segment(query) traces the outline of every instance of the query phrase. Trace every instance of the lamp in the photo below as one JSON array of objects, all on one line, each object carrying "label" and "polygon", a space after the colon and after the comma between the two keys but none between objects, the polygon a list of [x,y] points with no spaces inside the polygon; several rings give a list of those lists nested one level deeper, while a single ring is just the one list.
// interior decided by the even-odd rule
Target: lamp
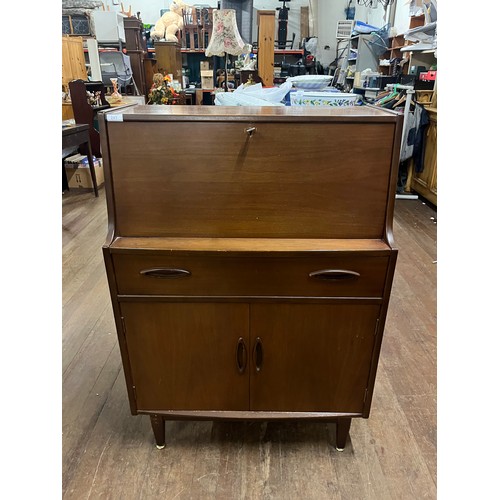
[{"label": "lamp", "polygon": [[225,56],[224,90],[227,91],[227,76],[228,54],[235,55],[247,54],[252,51],[252,46],[243,41],[237,27],[236,12],[234,9],[222,9],[213,11],[213,27],[211,39],[205,52],[206,57],[216,56],[221,57]]}]

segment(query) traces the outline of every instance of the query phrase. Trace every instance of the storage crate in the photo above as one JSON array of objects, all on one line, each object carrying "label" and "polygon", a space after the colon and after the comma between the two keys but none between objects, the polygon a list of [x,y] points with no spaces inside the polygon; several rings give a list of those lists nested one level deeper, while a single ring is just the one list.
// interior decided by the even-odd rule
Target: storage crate
[{"label": "storage crate", "polygon": [[354,20],[341,20],[337,21],[337,27],[336,38],[339,39],[347,39],[351,37],[352,30],[354,25]]},{"label": "storage crate", "polygon": [[422,81],[436,81],[437,71],[433,70],[435,71],[429,71],[420,73],[419,78]]}]

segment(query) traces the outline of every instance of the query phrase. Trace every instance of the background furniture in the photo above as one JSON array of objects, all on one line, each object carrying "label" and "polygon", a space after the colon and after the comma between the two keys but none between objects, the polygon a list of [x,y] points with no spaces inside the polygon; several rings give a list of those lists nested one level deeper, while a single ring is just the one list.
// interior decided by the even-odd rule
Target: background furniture
[{"label": "background furniture", "polygon": [[213,105],[215,100],[214,90],[213,88],[209,89],[197,89],[199,88],[195,89],[195,93],[196,105]]},{"label": "background furniture", "polygon": [[198,19],[198,8],[193,7],[182,11],[183,23],[183,28],[180,33],[181,44],[183,48],[190,49],[202,49],[206,48],[202,45],[201,30],[201,20]]},{"label": "background furniture", "polygon": [[164,74],[172,74],[174,80],[176,80],[182,85],[183,80],[182,77],[182,62],[181,47],[179,43],[171,42],[162,42],[156,41],[154,45],[157,70]]},{"label": "background furniture", "polygon": [[[96,116],[98,111],[109,108],[110,106],[105,97],[105,87],[102,82],[88,82],[81,80],[76,80],[69,82],[73,112],[76,124],[87,124],[89,128],[89,133],[91,145],[93,153],[96,157],[101,157],[101,145]],[[93,106],[88,102],[87,91],[92,92],[100,91],[102,106]]]},{"label": "background furniture", "polygon": [[413,190],[421,195],[437,208],[437,114],[437,108],[426,107],[429,117],[430,122],[425,133],[425,149],[423,170],[420,172],[416,172],[413,162],[409,172],[409,176],[408,183]]},{"label": "background furniture", "polygon": [[124,94],[128,92],[131,86],[131,90],[135,95],[139,94],[139,89],[138,89],[134,79],[130,59],[130,57],[121,51],[101,51],[99,55],[102,80],[102,83],[112,91],[113,87],[111,79],[116,77],[119,92]]},{"label": "background furniture", "polygon": [[338,61],[339,73],[338,77],[336,81],[340,84],[345,84],[346,90],[352,89],[355,85],[355,73],[371,68],[373,72],[377,71],[379,64],[379,57],[374,53],[370,43],[372,39],[371,35],[357,35],[347,39],[338,40],[338,51],[339,57]]},{"label": "background furniture", "polygon": [[193,50],[198,49],[204,50],[208,45],[212,34],[213,24],[213,8],[199,7],[194,6],[182,12],[184,26],[180,33],[180,41],[182,48]]},{"label": "background furniture", "polygon": [[136,84],[140,94],[147,95],[150,87],[147,86],[146,79],[146,74],[145,61],[148,57],[147,46],[143,36],[143,25],[141,20],[133,16],[124,18],[125,46],[126,44],[127,54],[130,58],[130,63],[134,80]]},{"label": "background furniture", "polygon": [[275,10],[258,10],[258,55],[257,64],[259,75],[262,79],[263,86],[273,86],[274,72],[274,49],[275,27]]},{"label": "background furniture", "polygon": [[85,56],[83,48],[83,37],[78,37],[62,36],[62,86],[65,91],[67,91],[69,82],[76,79],[87,80],[87,72],[85,64]]},{"label": "background furniture", "polygon": [[322,419],[337,423],[337,448],[344,449],[352,417],[368,418],[397,253],[392,240],[392,221],[402,116],[369,106],[336,109],[316,108],[235,108],[179,106],[137,106],[98,114],[103,141],[109,232],[103,250],[132,414],[149,414],[158,447],[165,446],[164,419]]},{"label": "background furniture", "polygon": [[[87,80],[87,72],[85,62],[85,55],[83,47],[83,38],[74,36],[62,36],[62,91],[67,93],[69,90],[69,82],[76,79]],[[62,102],[62,120],[74,119],[73,109],[71,102]]]},{"label": "background furniture", "polygon": [[68,120],[70,119],[74,119],[73,109],[72,106],[71,102],[63,102],[62,105],[62,121]]},{"label": "background furniture", "polygon": [[124,26],[124,18],[127,16],[115,11],[95,10],[92,11],[92,17],[94,25],[94,32],[96,40],[101,44],[110,44],[118,46],[121,51],[123,44],[126,40]]},{"label": "background furniture", "polygon": [[98,189],[92,152],[89,133],[89,126],[86,124],[75,124],[77,125],[63,126],[62,131],[62,144],[63,158],[69,153],[67,153],[71,148],[76,149],[82,147],[87,157],[95,196],[98,197]]}]

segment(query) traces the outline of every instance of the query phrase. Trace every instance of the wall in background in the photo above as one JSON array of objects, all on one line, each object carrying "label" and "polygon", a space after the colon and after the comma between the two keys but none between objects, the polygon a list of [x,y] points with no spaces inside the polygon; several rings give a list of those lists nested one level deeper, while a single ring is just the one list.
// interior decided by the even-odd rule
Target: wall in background
[{"label": "wall in background", "polygon": [[409,29],[410,19],[410,3],[406,0],[394,0],[397,2],[396,6],[396,10],[394,22],[394,26],[397,30],[397,34],[402,34]]},{"label": "wall in background", "polygon": [[[292,0],[286,5],[289,9],[288,16],[287,39],[292,39],[293,32],[296,34],[294,48],[298,48],[301,40],[300,25],[300,15],[301,7],[310,5],[310,0]],[[258,41],[257,12],[259,10],[274,10],[284,5],[278,0],[254,0],[254,14],[253,19],[254,21],[252,41]],[[276,33],[275,37],[277,40],[278,22],[278,11],[276,11]]]},{"label": "wall in background", "polygon": [[[345,19],[345,10],[350,0],[292,0],[287,4],[290,9],[288,29],[289,38],[296,32],[295,48],[300,42],[300,7],[309,6],[311,18],[310,23],[310,34],[318,36],[318,49],[317,58],[324,66],[328,66],[336,57],[336,27],[339,20]],[[133,14],[140,12],[143,22],[147,24],[155,24],[159,18],[161,10],[169,8],[172,0],[134,0],[130,3],[123,2],[124,7],[127,11],[131,4]],[[358,5],[355,0],[351,1],[351,7],[355,7],[355,19],[377,27],[383,27],[389,20],[389,8],[385,9],[379,2],[374,9]],[[395,20],[394,24],[399,34],[409,29],[409,2],[405,0],[395,0]],[[252,40],[244,40],[248,42],[254,42],[258,40],[257,15],[257,10],[274,10],[283,4],[278,0],[254,0],[254,9],[252,33]],[[205,0],[201,1],[185,2],[191,5],[200,5],[217,8],[218,0]],[[121,0],[103,0],[105,5],[109,6],[110,10],[121,11]],[[119,4],[114,6],[113,2]]]},{"label": "wall in background", "polygon": [[[338,21],[346,19],[345,10],[349,4],[348,0],[340,1],[332,1],[318,0],[318,18],[317,22],[318,28],[318,50],[317,59],[326,67],[335,60],[336,56],[337,48],[336,29]],[[389,21],[389,8],[385,11],[381,4],[377,2],[377,7],[373,9],[358,5],[355,0],[351,1],[351,7],[355,7],[355,19],[378,28],[382,27]]]},{"label": "wall in background", "polygon": [[135,16],[138,11],[144,24],[154,24],[159,19],[161,10],[169,8],[172,0],[131,0],[127,1],[117,0],[102,0],[105,6],[114,11],[121,12],[121,2],[125,10],[128,11],[130,5]]}]

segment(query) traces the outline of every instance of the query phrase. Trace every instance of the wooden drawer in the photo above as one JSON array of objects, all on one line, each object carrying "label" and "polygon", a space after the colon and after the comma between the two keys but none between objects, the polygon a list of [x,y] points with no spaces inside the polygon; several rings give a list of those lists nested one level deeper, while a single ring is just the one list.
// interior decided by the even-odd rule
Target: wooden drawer
[{"label": "wooden drawer", "polygon": [[117,283],[118,293],[122,295],[174,295],[197,296],[288,296],[321,297],[382,297],[389,258],[388,256],[346,255],[322,255],[281,257],[226,254],[222,256],[174,254],[169,255],[121,254],[113,254],[113,260]]}]

